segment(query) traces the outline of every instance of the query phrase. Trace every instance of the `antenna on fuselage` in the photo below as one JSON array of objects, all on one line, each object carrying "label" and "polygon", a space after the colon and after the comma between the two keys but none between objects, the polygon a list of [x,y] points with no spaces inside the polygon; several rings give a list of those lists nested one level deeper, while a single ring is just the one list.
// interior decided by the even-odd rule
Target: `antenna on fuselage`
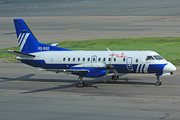
[{"label": "antenna on fuselage", "polygon": [[111,49],[107,48],[108,51],[111,51],[109,50]]}]

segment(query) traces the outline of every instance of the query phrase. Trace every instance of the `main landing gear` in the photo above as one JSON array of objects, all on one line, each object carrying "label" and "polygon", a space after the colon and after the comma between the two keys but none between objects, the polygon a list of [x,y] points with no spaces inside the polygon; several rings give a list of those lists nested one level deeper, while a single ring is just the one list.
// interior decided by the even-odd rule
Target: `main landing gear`
[{"label": "main landing gear", "polygon": [[85,84],[82,80],[82,76],[79,76],[78,81],[79,79],[79,83],[76,85],[80,88],[81,88],[85,86]]},{"label": "main landing gear", "polygon": [[119,78],[119,76],[117,75],[113,75],[112,78],[112,80],[118,80]]},{"label": "main landing gear", "polygon": [[[79,83],[76,85],[80,88],[81,88],[85,86],[85,84],[82,80],[83,77],[81,76],[79,76],[78,81],[79,79]],[[117,75],[113,75],[112,78],[112,80],[118,80],[119,78],[119,76]]]},{"label": "main landing gear", "polygon": [[162,85],[162,83],[160,79],[160,76],[157,76],[157,80],[156,84],[157,86]]}]

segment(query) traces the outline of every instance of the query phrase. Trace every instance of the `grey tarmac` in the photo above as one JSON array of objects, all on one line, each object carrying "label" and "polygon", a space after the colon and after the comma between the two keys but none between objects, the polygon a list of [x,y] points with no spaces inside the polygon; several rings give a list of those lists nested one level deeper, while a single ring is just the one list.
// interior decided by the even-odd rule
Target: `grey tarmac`
[{"label": "grey tarmac", "polygon": [[115,81],[110,80],[111,75],[106,78],[93,78],[95,79],[84,78],[84,81],[86,84],[84,88],[78,88],[76,84],[78,83],[77,76],[67,75],[63,73],[59,74],[48,72],[38,71],[38,70],[20,63],[1,63],[0,73],[1,77],[0,78],[0,111],[1,119],[4,120],[11,119],[11,118],[19,120],[26,118],[27,120],[34,119],[65,119],[63,120],[70,119],[113,119],[113,120],[120,119],[124,120],[129,119],[137,120],[142,119],[178,119],[180,110],[179,108],[180,102],[180,91],[179,93],[180,85],[179,79],[180,77],[180,68],[175,72],[173,76],[165,76],[161,78],[163,85],[161,86],[156,86],[156,77],[152,74],[122,74],[119,80]]}]

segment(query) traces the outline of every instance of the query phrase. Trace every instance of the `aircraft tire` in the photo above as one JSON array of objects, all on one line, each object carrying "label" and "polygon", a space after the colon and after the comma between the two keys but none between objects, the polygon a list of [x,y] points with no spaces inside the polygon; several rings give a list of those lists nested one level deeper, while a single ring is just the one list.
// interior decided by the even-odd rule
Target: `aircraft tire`
[{"label": "aircraft tire", "polygon": [[160,82],[156,82],[157,87],[158,86],[162,85],[162,84],[161,80]]},{"label": "aircraft tire", "polygon": [[116,78],[113,74],[112,79],[113,80],[117,80],[119,79],[119,76],[117,76],[117,79]]},{"label": "aircraft tire", "polygon": [[84,87],[85,83],[83,81],[82,83],[78,83],[78,87],[80,88]]}]

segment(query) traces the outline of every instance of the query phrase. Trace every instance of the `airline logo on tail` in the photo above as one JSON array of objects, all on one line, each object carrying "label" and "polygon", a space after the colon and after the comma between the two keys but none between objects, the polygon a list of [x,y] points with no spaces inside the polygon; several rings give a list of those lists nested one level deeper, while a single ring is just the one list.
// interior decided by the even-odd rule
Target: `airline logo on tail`
[{"label": "airline logo on tail", "polygon": [[23,48],[25,43],[26,43],[27,38],[29,37],[30,33],[20,33],[18,37],[18,41],[20,49],[21,52]]}]

